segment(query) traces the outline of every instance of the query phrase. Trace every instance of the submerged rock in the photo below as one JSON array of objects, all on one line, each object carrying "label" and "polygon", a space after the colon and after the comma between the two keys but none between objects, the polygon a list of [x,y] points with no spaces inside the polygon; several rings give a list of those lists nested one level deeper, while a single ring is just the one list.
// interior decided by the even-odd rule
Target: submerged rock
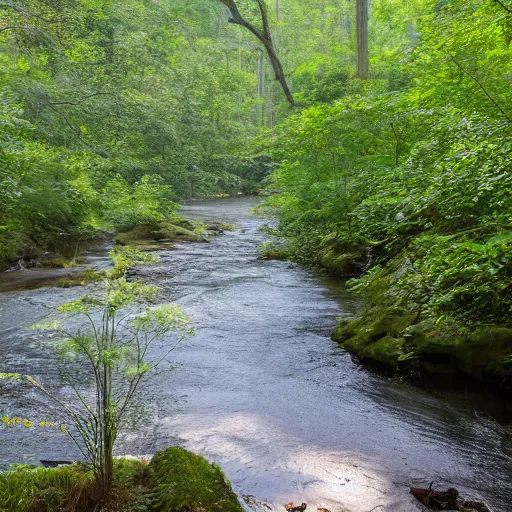
[{"label": "submerged rock", "polygon": [[420,488],[411,488],[410,492],[418,501],[430,509],[440,511],[445,510],[449,511],[472,512],[490,512],[489,508],[484,503],[473,501],[467,501],[461,498],[458,490],[454,488],[450,488],[445,491],[435,491],[433,488],[433,481],[428,489]]}]

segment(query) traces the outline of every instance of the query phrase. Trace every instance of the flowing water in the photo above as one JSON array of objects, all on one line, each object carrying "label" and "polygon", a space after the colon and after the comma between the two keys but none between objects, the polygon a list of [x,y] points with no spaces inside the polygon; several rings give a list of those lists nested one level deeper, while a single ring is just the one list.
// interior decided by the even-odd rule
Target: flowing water
[{"label": "flowing water", "polygon": [[[512,425],[506,418],[489,412],[490,406],[498,413],[511,404],[458,392],[427,391],[368,373],[352,363],[350,356],[331,342],[329,335],[338,318],[356,312],[359,304],[336,283],[314,275],[292,264],[258,260],[258,247],[268,238],[258,230],[266,220],[250,217],[249,210],[257,201],[246,198],[193,203],[182,208],[185,215],[197,219],[212,219],[238,223],[238,229],[212,239],[210,244],[178,244],[176,251],[161,252],[161,264],[137,272],[140,278],[162,286],[164,302],[177,301],[196,323],[197,333],[174,352],[175,372],[152,375],[142,392],[143,403],[154,410],[154,418],[120,439],[120,453],[150,454],[175,442],[220,464],[239,495],[249,495],[279,511],[289,501],[308,503],[308,511],[322,506],[334,511],[368,512],[372,511],[407,512],[421,509],[409,493],[409,486],[455,486],[467,497],[485,499],[495,512],[512,511]],[[83,291],[48,288],[35,291],[13,292],[0,295],[0,370],[29,372],[69,393],[61,381],[51,354],[26,327],[45,317],[52,308]],[[69,440],[50,430],[0,429],[0,463],[35,462],[42,458],[66,459],[79,457]],[[30,417],[42,413],[37,393],[21,393],[11,386],[0,391],[0,408]]]}]

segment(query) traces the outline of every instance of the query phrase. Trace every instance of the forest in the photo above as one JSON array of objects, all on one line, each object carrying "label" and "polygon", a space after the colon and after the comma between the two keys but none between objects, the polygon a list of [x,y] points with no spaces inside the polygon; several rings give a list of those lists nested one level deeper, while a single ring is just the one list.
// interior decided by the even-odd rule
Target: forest
[{"label": "forest", "polygon": [[[262,261],[286,261],[342,280],[345,290],[362,299],[359,312],[340,319],[331,338],[358,362],[382,374],[418,383],[437,378],[510,397],[512,380],[512,3],[506,0],[113,0],[0,0],[0,271],[39,265],[46,255],[71,257],[80,244],[114,238],[122,244],[162,231],[166,240],[177,234],[202,241],[199,227],[180,216],[180,201],[259,195],[255,214],[268,219],[261,229],[269,238],[260,249]],[[131,252],[140,262],[157,261]],[[123,259],[121,275],[130,267]],[[128,257],[117,252],[114,261]]]},{"label": "forest", "polygon": [[[1,124],[0,259],[5,265],[112,231],[122,231],[175,216],[178,199],[261,192],[267,194],[266,208],[280,218],[278,241],[265,249],[267,255],[323,267],[351,280],[351,288],[368,299],[366,322],[376,333],[357,337],[362,328],[342,325],[335,336],[349,349],[389,367],[414,367],[420,359],[457,357],[470,374],[485,374],[498,385],[510,386],[512,297],[511,279],[511,66],[512,8],[498,0],[458,1],[386,0],[355,4],[349,0],[268,1],[263,20],[259,1],[233,3],[241,23],[234,19],[232,1],[179,1],[35,0],[1,3]],[[490,345],[495,347],[483,366],[474,368],[466,361]],[[271,51],[244,23],[260,34],[269,31]],[[460,337],[470,340],[458,354]]]}]

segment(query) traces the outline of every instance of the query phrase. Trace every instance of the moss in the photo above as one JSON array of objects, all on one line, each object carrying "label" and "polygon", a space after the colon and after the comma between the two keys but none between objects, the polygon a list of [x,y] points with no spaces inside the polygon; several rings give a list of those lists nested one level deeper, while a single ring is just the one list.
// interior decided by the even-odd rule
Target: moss
[{"label": "moss", "polygon": [[[408,251],[404,250],[387,262],[385,268],[377,265],[360,279],[351,281],[353,291],[365,297],[367,306],[360,317],[350,321],[342,320],[333,332],[332,338],[344,348],[357,356],[360,361],[366,364],[379,363],[376,367],[405,375],[419,372],[431,376],[455,375],[462,381],[467,375],[473,380],[489,384],[501,391],[512,392],[512,329],[498,326],[484,328],[470,322],[463,325],[461,321],[444,314],[440,319],[432,318],[430,310],[424,306],[428,298],[416,297],[416,304],[400,288],[402,280],[413,267],[413,261]],[[332,269],[344,265],[345,259],[332,248],[322,257],[322,263]],[[352,262],[356,254],[351,254]]]},{"label": "moss", "polygon": [[260,260],[269,261],[273,260],[276,261],[287,261],[290,259],[290,255],[286,249],[282,248],[269,248],[264,250],[263,254],[261,254],[259,258]]},{"label": "moss", "polygon": [[206,240],[199,234],[193,231],[175,224],[165,221],[161,221],[155,224],[143,224],[135,227],[129,231],[116,234],[115,241],[123,245],[137,246],[146,250],[156,250],[161,249],[164,243],[167,247],[165,248],[172,248],[172,241],[179,241],[204,242],[208,240]]},{"label": "moss", "polygon": [[503,380],[510,386],[512,383],[512,329],[496,327],[486,327],[478,330],[472,333],[457,346],[456,351],[457,364],[460,370],[473,376],[483,380]]},{"label": "moss", "polygon": [[126,458],[122,457],[114,460],[114,485],[123,486],[151,486],[153,482],[153,473],[148,463],[134,458]]},{"label": "moss", "polygon": [[348,340],[354,337],[357,331],[358,327],[361,322],[360,320],[350,320],[344,319],[339,322],[332,335],[333,340],[339,343],[343,343]]},{"label": "moss", "polygon": [[178,447],[173,447],[156,454],[149,465],[154,473],[157,508],[161,512],[174,512],[181,511],[242,512],[242,508],[220,468],[214,464],[210,464],[203,458]]},{"label": "moss", "polygon": [[212,232],[221,233],[225,231],[235,231],[238,226],[230,223],[218,221],[210,221],[207,223],[200,223],[204,230],[199,231],[196,225],[195,232],[203,232],[205,231]]},{"label": "moss", "polygon": [[195,232],[198,228],[198,224],[199,226],[203,225],[203,223],[194,221],[194,222],[184,218],[176,218],[178,219],[173,219],[172,224],[179,227],[187,229],[187,230]]},{"label": "moss", "polygon": [[86,259],[79,257],[81,258],[74,258],[68,259],[61,256],[53,256],[55,257],[41,258],[39,262],[43,268],[70,268],[78,266],[84,263]]},{"label": "moss", "polygon": [[225,231],[234,231],[238,228],[237,224],[230,223],[224,222],[216,222],[212,224],[221,229]]},{"label": "moss", "polygon": [[396,366],[403,355],[403,339],[390,336],[385,336],[365,347],[362,353],[363,358],[367,358],[390,367]]},{"label": "moss", "polygon": [[93,481],[93,473],[79,464],[52,469],[23,465],[12,466],[5,472],[0,472],[0,512],[46,512],[69,509],[79,511],[89,510],[89,493],[85,491],[90,488]]},{"label": "moss", "polygon": [[156,454],[150,464],[134,459],[121,458],[114,461],[114,479],[112,492],[108,503],[99,503],[92,470],[86,463],[80,463],[53,469],[24,465],[17,465],[4,472],[0,472],[0,512],[56,512],[62,510],[68,510],[76,512],[89,512],[93,510],[108,510],[112,512],[123,512],[141,510],[153,510],[157,512],[185,511],[218,512],[239,512],[243,510],[224,475],[218,466],[209,463],[203,458],[179,448],[171,448]]},{"label": "moss", "polygon": [[74,275],[59,279],[55,282],[55,286],[63,288],[68,288],[78,286],[84,286],[91,283],[97,282],[105,278],[105,272],[90,268],[80,272]]},{"label": "moss", "polygon": [[401,309],[375,307],[366,311],[362,317],[351,321],[342,320],[331,337],[347,350],[355,354],[363,360],[368,360],[380,363],[392,369],[396,368],[407,353],[404,348],[407,339],[403,337],[404,332],[415,320],[416,314]]},{"label": "moss", "polygon": [[335,275],[343,277],[354,277],[360,275],[361,271],[361,253],[358,252],[354,252],[339,254],[335,250],[331,249],[320,257],[320,264]]},{"label": "moss", "polygon": [[428,373],[432,375],[448,375],[463,374],[475,380],[489,384],[505,392],[512,392],[512,329],[500,327],[487,327],[468,332],[457,322],[449,319],[439,323],[429,319],[415,324],[416,314],[395,308],[373,307],[366,310],[360,318],[350,321],[342,320],[333,332],[332,338],[348,351],[356,355],[361,361],[370,365],[377,363],[383,368],[396,372],[406,373],[412,370]]},{"label": "moss", "polygon": [[271,241],[263,244],[259,249],[263,252],[259,257],[260,260],[290,261],[292,259],[292,255],[287,245],[282,243],[279,241]]},{"label": "moss", "polygon": [[390,308],[375,314],[374,319],[370,324],[367,331],[367,335],[370,341],[375,340],[387,335],[398,336],[402,334],[405,330],[408,327],[415,322],[417,315],[404,309]]}]

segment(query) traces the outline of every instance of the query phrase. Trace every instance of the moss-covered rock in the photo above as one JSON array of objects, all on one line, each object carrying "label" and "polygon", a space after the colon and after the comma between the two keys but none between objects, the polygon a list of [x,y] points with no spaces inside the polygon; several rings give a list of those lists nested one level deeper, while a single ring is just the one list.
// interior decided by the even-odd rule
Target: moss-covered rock
[{"label": "moss-covered rock", "polygon": [[342,277],[352,277],[360,275],[362,266],[361,259],[362,261],[362,256],[360,252],[351,252],[340,254],[334,250],[330,249],[320,257],[320,264],[333,274]]},{"label": "moss-covered rock", "polygon": [[272,241],[263,243],[260,248],[261,254],[259,257],[260,260],[271,261],[269,260],[282,261],[288,261],[292,260],[292,255],[288,246],[288,245],[278,240],[274,240]]},{"label": "moss-covered rock", "polygon": [[416,314],[395,308],[388,309],[376,307],[369,310],[360,318],[351,321],[343,320],[335,330],[332,337],[345,349],[355,354],[361,359],[380,363],[392,369],[396,368],[405,357],[407,353],[404,351],[405,339],[403,335],[406,329],[414,322]]},{"label": "moss-covered rock", "polygon": [[260,260],[267,261],[287,261],[290,259],[290,255],[288,251],[284,248],[280,248],[274,247],[276,248],[266,248],[263,252],[259,257]]},{"label": "moss-covered rock", "polygon": [[154,224],[144,224],[138,225],[129,231],[117,234],[115,238],[116,242],[123,245],[135,246],[144,250],[158,250],[164,248],[172,248],[172,242],[177,241],[206,242],[207,240],[199,234],[187,228],[165,221],[161,221]]},{"label": "moss-covered rock", "polygon": [[100,500],[92,470],[88,464],[81,463],[50,469],[26,465],[15,465],[0,474],[0,512],[56,512],[66,510],[77,512],[89,512],[93,510],[108,510],[114,512],[121,512],[141,510],[160,512],[243,512],[242,508],[220,468],[201,457],[179,448],[170,448],[156,454],[151,463],[131,458],[114,459],[114,478],[112,491],[107,503]]},{"label": "moss-covered rock", "polygon": [[497,327],[487,327],[479,329],[468,336],[457,345],[455,353],[458,367],[460,370],[478,379],[500,385],[508,389],[512,390],[512,329]]},{"label": "moss-covered rock", "polygon": [[406,374],[412,370],[439,376],[460,374],[493,386],[505,392],[512,392],[512,329],[497,327],[487,327],[468,332],[462,325],[449,319],[438,322],[428,319],[416,324],[417,314],[404,310],[400,312],[395,308],[374,307],[365,311],[361,317],[353,320],[342,320],[333,333],[332,338],[348,351],[356,355],[360,361],[371,366],[375,363],[385,369],[393,372]]},{"label": "moss-covered rock", "polygon": [[203,458],[178,447],[172,447],[156,454],[151,461],[150,467],[153,472],[155,481],[156,507],[160,512],[205,512],[242,512],[242,508],[238,502],[236,495],[232,490],[230,484],[219,467],[210,463]]},{"label": "moss-covered rock", "polygon": [[85,285],[100,281],[106,277],[105,271],[99,271],[93,268],[89,268],[82,271],[63,278],[58,279],[54,284],[58,287],[63,288],[68,288],[78,286],[85,286]]}]

